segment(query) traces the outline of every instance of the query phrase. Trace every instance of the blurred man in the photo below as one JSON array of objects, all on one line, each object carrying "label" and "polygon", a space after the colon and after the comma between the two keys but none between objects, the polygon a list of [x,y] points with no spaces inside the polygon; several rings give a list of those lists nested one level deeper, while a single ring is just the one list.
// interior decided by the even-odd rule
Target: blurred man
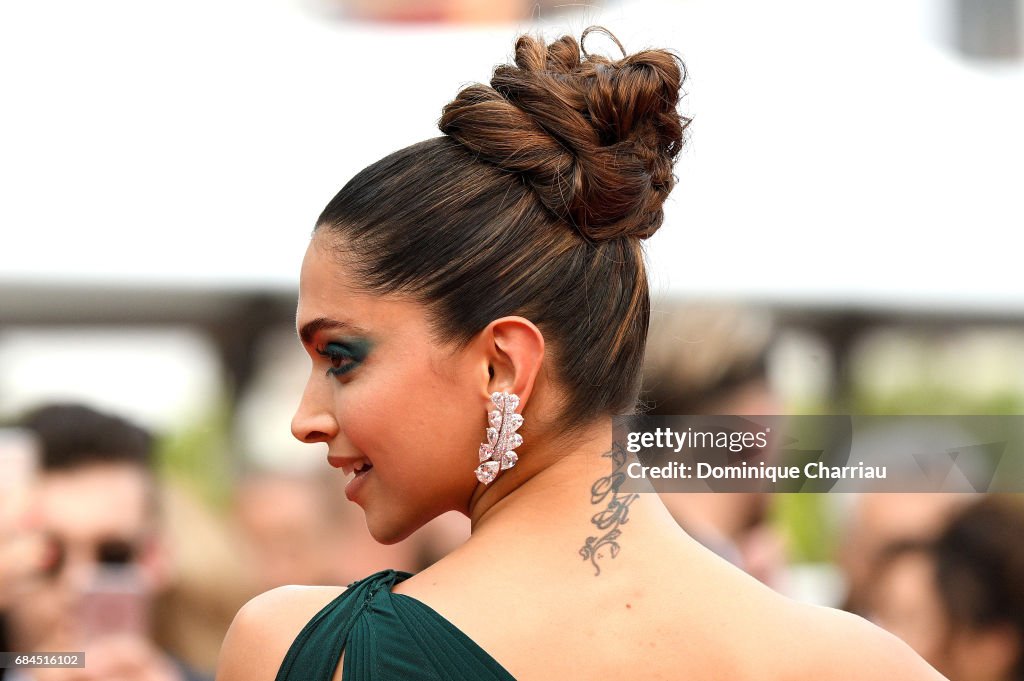
[{"label": "blurred man", "polygon": [[925,542],[933,539],[954,513],[972,499],[971,495],[940,493],[866,493],[862,494],[833,495],[831,500],[841,505],[837,510],[840,517],[837,563],[845,582],[846,591],[841,608],[863,616],[869,615],[869,604],[873,597],[872,593],[877,586],[875,571],[877,564],[887,547],[903,543]]},{"label": "blurred man", "polygon": [[872,575],[876,585],[871,594],[869,615],[882,626],[901,638],[951,681],[1019,681],[1024,678],[1024,543],[1024,504],[1019,497],[994,495],[978,499],[953,517],[932,541],[901,541],[882,550]]},{"label": "blurred man", "polygon": [[[354,558],[364,558],[366,553],[353,550],[353,538],[364,534],[362,523],[343,528],[349,532],[337,531],[342,519],[334,517],[323,481],[311,476],[264,473],[247,475],[236,488],[233,508],[234,518],[247,548],[258,592],[289,584],[313,585],[346,584],[360,577],[342,573],[342,566],[335,561],[342,548],[352,553]],[[410,568],[410,562],[395,561],[397,565],[376,566],[366,574],[385,567]]]},{"label": "blurred man", "polygon": [[344,498],[343,489],[349,478],[329,475],[307,476],[265,472],[249,474],[237,487],[233,510],[236,523],[246,544],[258,590],[263,591],[287,584],[323,585],[328,584],[347,584],[375,571],[390,568],[416,573],[424,569],[464,542],[469,536],[469,518],[451,511],[432,520],[406,540],[393,545],[380,544],[370,535],[360,508]]},{"label": "blurred man", "polygon": [[[644,370],[644,400],[650,403],[646,413],[655,416],[684,415],[770,415],[782,413],[781,403],[768,381],[767,361],[776,333],[774,320],[763,312],[730,305],[688,303],[653,315]],[[695,539],[764,583],[778,590],[785,590],[785,551],[782,538],[768,520],[771,495],[749,492],[720,493],[662,493],[661,498],[677,522]]]},{"label": "blurred man", "polygon": [[86,669],[9,669],[7,680],[73,679],[80,681],[116,678],[137,681],[191,681],[203,678],[159,649],[150,640],[148,611],[153,596],[166,580],[166,564],[158,530],[157,488],[152,459],[152,438],[146,431],[120,418],[77,405],[53,405],[28,414],[21,425],[37,435],[41,448],[41,471],[37,486],[38,526],[46,539],[49,555],[44,568],[27,578],[7,611],[11,650],[22,652],[85,651]]}]

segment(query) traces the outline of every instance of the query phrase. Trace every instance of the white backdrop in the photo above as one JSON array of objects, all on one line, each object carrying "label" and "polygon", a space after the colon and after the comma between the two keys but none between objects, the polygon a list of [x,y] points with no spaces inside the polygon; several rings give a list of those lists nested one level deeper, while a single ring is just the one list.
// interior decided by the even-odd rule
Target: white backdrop
[{"label": "white backdrop", "polygon": [[[293,288],[309,231],[320,209],[353,172],[386,153],[433,134],[440,109],[464,83],[488,78],[492,65],[507,59],[520,26],[462,29],[427,27],[395,28],[327,21],[309,8],[288,0],[179,0],[163,3],[128,0],[9,0],[0,4],[0,282]],[[948,4],[931,0],[836,2],[679,0],[629,3],[552,18],[549,36],[600,21],[616,32],[631,52],[645,45],[675,47],[691,71],[686,108],[696,116],[665,227],[649,244],[656,290],[786,300],[1024,311],[1024,278],[1018,276],[1024,156],[1024,71],[1018,63],[1000,67],[964,61],[942,44],[938,13]]]}]

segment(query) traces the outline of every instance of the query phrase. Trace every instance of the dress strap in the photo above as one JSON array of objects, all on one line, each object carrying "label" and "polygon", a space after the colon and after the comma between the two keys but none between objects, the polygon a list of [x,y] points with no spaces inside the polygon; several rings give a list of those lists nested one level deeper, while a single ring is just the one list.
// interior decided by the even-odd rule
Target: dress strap
[{"label": "dress strap", "polygon": [[321,609],[302,629],[288,650],[276,677],[276,681],[330,681],[353,628],[360,615],[378,592],[410,577],[410,573],[390,569],[380,571],[350,584],[346,590]]}]

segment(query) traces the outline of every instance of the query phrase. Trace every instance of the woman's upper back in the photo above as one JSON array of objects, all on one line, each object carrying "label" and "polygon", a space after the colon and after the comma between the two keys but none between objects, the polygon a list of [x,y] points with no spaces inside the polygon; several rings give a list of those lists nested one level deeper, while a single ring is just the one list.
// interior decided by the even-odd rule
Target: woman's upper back
[{"label": "woman's upper back", "polygon": [[677,583],[647,583],[640,577],[632,589],[607,580],[605,589],[560,587],[557,579],[539,580],[533,575],[511,588],[501,589],[501,579],[494,580],[492,599],[480,601],[479,579],[458,598],[456,589],[445,587],[445,577],[420,581],[418,590],[427,600],[394,591],[409,575],[386,570],[354,583],[346,593],[335,587],[282,587],[255,598],[240,612],[226,639],[217,681],[295,681],[358,681],[402,679],[467,679],[509,680],[616,678],[655,679],[939,679],[904,646],[858,618],[833,611],[796,604],[775,595],[711,557],[682,572]]}]

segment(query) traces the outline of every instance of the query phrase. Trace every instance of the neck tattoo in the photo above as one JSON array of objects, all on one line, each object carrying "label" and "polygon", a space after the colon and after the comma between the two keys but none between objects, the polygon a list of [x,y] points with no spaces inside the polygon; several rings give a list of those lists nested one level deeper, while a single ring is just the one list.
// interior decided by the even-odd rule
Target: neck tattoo
[{"label": "neck tattoo", "polygon": [[578,551],[583,560],[590,560],[595,569],[595,577],[602,571],[598,562],[607,555],[614,559],[620,550],[619,539],[622,533],[620,526],[628,522],[629,505],[639,497],[638,493],[620,494],[619,489],[625,479],[624,469],[627,455],[618,443],[614,443],[610,451],[606,452],[601,456],[611,459],[612,471],[609,475],[600,478],[594,482],[591,488],[591,504],[598,505],[607,502],[605,508],[592,516],[591,521],[601,534],[587,537],[584,544]]}]

